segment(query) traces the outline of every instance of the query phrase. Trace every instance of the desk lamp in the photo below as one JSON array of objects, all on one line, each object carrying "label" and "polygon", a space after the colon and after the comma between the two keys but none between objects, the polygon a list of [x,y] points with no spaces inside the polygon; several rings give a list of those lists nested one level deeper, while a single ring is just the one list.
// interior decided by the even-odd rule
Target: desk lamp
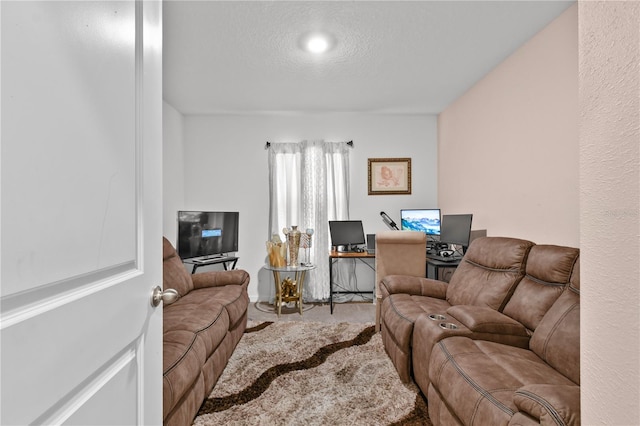
[{"label": "desk lamp", "polygon": [[394,230],[399,230],[395,222],[383,211],[381,211],[380,214],[384,223],[391,229]]}]

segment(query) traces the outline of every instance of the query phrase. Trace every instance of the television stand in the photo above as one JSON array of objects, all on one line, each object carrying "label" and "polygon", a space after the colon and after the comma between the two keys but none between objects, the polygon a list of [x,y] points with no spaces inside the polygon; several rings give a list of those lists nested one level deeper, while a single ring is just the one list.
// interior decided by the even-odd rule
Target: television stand
[{"label": "television stand", "polygon": [[[191,264],[193,267],[191,273],[195,275],[197,268],[210,265],[217,264],[223,264],[224,270],[235,269],[237,262],[239,258],[235,256],[217,255],[208,256],[199,258],[184,259],[183,262],[186,264]],[[231,263],[231,267],[229,269],[228,264]]]}]

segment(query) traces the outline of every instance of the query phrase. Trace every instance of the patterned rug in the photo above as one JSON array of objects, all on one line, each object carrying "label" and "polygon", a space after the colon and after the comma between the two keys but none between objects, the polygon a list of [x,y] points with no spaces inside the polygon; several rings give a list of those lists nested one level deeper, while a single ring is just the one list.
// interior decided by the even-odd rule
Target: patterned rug
[{"label": "patterned rug", "polygon": [[426,401],[414,384],[402,384],[391,362],[384,350],[380,334],[374,332],[374,326],[367,324],[299,322],[250,323],[209,398],[203,404],[193,424],[198,426],[231,425],[429,425]]}]

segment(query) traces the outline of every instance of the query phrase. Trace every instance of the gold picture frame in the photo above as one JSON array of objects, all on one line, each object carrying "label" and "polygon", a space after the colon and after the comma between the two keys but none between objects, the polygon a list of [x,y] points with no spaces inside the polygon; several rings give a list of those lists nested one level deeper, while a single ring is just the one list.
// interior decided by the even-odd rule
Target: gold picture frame
[{"label": "gold picture frame", "polygon": [[368,158],[368,195],[386,195],[411,194],[411,158]]}]

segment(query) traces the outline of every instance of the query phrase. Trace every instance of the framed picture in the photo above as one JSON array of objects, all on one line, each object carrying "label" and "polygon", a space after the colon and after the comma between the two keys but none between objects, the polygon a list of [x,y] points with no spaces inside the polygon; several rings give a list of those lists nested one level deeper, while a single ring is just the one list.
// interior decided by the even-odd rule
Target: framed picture
[{"label": "framed picture", "polygon": [[411,194],[411,158],[370,158],[368,161],[368,195]]}]

